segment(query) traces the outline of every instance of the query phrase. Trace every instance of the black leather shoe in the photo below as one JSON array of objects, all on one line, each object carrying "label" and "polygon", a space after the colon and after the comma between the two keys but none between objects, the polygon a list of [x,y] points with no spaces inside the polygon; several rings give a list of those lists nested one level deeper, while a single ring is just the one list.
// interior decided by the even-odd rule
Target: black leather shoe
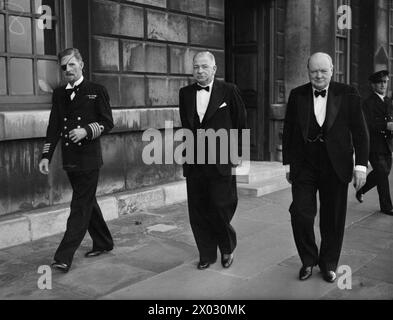
[{"label": "black leather shoe", "polygon": [[234,259],[234,255],[232,254],[228,254],[230,255],[224,254],[226,255],[223,255],[221,259],[221,263],[224,268],[229,268],[232,264]]},{"label": "black leather shoe", "polygon": [[382,211],[381,212],[387,215],[393,216],[393,210],[384,210]]},{"label": "black leather shoe", "polygon": [[113,249],[108,249],[110,250],[92,250],[86,253],[85,256],[86,257],[96,257],[100,255],[108,252],[112,250]]},{"label": "black leather shoe", "polygon": [[199,262],[197,266],[198,269],[201,270],[207,269],[210,265],[210,262],[200,261]]},{"label": "black leather shoe", "polygon": [[299,272],[299,280],[306,280],[311,277],[313,268],[313,266],[302,266],[302,267]]},{"label": "black leather shoe", "polygon": [[363,192],[362,194],[361,190],[360,190],[356,192],[355,196],[357,200],[361,203],[363,202]]},{"label": "black leather shoe", "polygon": [[55,262],[51,264],[52,267],[65,273],[67,273],[69,271],[70,267],[68,264],[59,262]]},{"label": "black leather shoe", "polygon": [[336,277],[336,276],[335,272],[330,270],[331,271],[322,271],[322,276],[324,280],[330,283],[333,283],[335,281]]}]

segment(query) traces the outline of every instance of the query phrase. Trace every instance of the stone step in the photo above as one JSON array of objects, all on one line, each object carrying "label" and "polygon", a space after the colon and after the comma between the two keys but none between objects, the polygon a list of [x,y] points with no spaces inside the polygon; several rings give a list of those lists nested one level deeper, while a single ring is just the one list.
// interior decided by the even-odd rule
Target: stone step
[{"label": "stone step", "polygon": [[243,174],[237,175],[237,182],[247,184],[259,182],[275,177],[285,176],[285,169],[281,162],[262,162],[250,161],[250,169],[248,174]]},{"label": "stone step", "polygon": [[258,197],[277,191],[285,189],[290,187],[290,185],[287,181],[285,175],[270,178],[251,183],[244,184],[240,183],[237,185],[238,189],[238,193],[239,197],[244,196],[251,196]]}]

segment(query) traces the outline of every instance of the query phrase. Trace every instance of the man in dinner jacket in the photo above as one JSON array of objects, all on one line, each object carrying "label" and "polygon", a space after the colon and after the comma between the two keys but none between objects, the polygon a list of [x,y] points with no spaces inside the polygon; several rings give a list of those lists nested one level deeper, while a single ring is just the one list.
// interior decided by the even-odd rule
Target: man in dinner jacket
[{"label": "man in dinner jacket", "polygon": [[[184,163],[183,172],[186,179],[190,223],[199,253],[198,269],[202,270],[207,268],[217,260],[217,247],[221,253],[221,263],[224,268],[229,268],[234,260],[233,253],[237,243],[235,229],[230,225],[237,206],[237,197],[236,178],[232,171],[238,163],[232,163],[226,149],[229,162],[217,157],[213,163],[209,162],[210,146],[203,144],[202,148],[195,147],[196,153],[193,163]],[[195,143],[197,145],[197,130],[224,130],[229,135],[229,129],[244,129],[246,125],[246,116],[245,107],[237,87],[233,84],[215,79],[216,67],[214,55],[206,51],[195,55],[193,59],[193,75],[196,81],[194,84],[181,88],[179,94],[179,105],[182,128],[192,131]],[[198,155],[204,148],[206,152],[203,164],[197,161]],[[215,154],[220,155],[222,150],[216,146]]]},{"label": "man in dinner jacket", "polygon": [[[292,90],[288,101],[283,133],[283,162],[287,170],[287,179],[292,185],[292,195],[293,201],[290,207],[291,221],[295,242],[302,264],[299,274],[299,280],[306,280],[311,276],[313,267],[318,264],[325,281],[334,283],[343,240],[347,205],[348,184],[353,178],[356,190],[360,189],[365,182],[369,147],[369,135],[360,103],[360,97],[356,89],[348,85],[331,81],[333,66],[331,57],[325,53],[317,52],[309,58],[307,66],[310,82]],[[315,242],[314,229],[314,221],[317,211],[316,192],[319,191],[320,209],[320,222],[321,242],[319,251]],[[352,159],[355,150],[355,167]]]}]

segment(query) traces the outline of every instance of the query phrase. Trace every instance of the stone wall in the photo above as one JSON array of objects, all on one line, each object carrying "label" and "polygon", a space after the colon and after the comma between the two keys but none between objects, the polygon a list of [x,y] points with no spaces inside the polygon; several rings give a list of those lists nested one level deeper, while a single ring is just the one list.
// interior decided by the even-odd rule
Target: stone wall
[{"label": "stone wall", "polygon": [[[97,194],[102,195],[135,189],[181,179],[182,171],[179,165],[145,165],[141,158],[143,147],[149,142],[143,142],[141,138],[144,130],[150,128],[163,129],[166,120],[173,121],[175,128],[180,126],[177,107],[179,88],[190,83],[192,79],[192,57],[196,52],[208,49],[215,54],[218,68],[217,76],[223,79],[225,70],[224,51],[225,40],[224,29],[224,0],[155,0],[121,1],[89,0],[87,7],[89,11],[83,12],[83,6],[72,16],[85,26],[87,21],[91,22],[89,28],[80,29],[74,28],[74,39],[88,39],[89,43],[87,55],[83,49],[87,64],[84,75],[106,86],[110,96],[115,124],[115,128],[111,134],[102,138],[104,165],[102,169]],[[40,174],[38,168],[49,114],[49,110],[34,110],[29,112],[19,111],[0,111],[0,216],[68,202],[71,197],[71,190],[66,176],[61,167],[60,147],[56,150],[51,166],[51,174],[47,177]],[[89,29],[91,33],[84,37],[82,33]]]},{"label": "stone wall", "polygon": [[107,87],[114,107],[147,107],[176,106],[178,101],[178,92],[181,87],[186,85],[191,81],[192,69],[192,57],[199,51],[209,49],[215,55],[218,68],[217,77],[223,77],[225,68],[224,59],[224,0],[184,0],[128,1],[124,2],[92,0],[90,9],[91,21],[91,68],[93,80],[101,83]]}]

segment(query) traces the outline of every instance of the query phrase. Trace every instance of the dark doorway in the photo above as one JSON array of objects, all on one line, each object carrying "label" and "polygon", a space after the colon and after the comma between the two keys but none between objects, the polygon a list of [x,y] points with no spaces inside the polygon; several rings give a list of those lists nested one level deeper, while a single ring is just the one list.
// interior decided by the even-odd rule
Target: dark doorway
[{"label": "dark doorway", "polygon": [[270,71],[269,64],[269,5],[270,1],[244,0],[232,0],[226,2],[226,79],[231,82],[235,83],[241,91],[246,106],[248,126],[251,130],[251,160],[270,160],[269,145],[269,75]]}]

